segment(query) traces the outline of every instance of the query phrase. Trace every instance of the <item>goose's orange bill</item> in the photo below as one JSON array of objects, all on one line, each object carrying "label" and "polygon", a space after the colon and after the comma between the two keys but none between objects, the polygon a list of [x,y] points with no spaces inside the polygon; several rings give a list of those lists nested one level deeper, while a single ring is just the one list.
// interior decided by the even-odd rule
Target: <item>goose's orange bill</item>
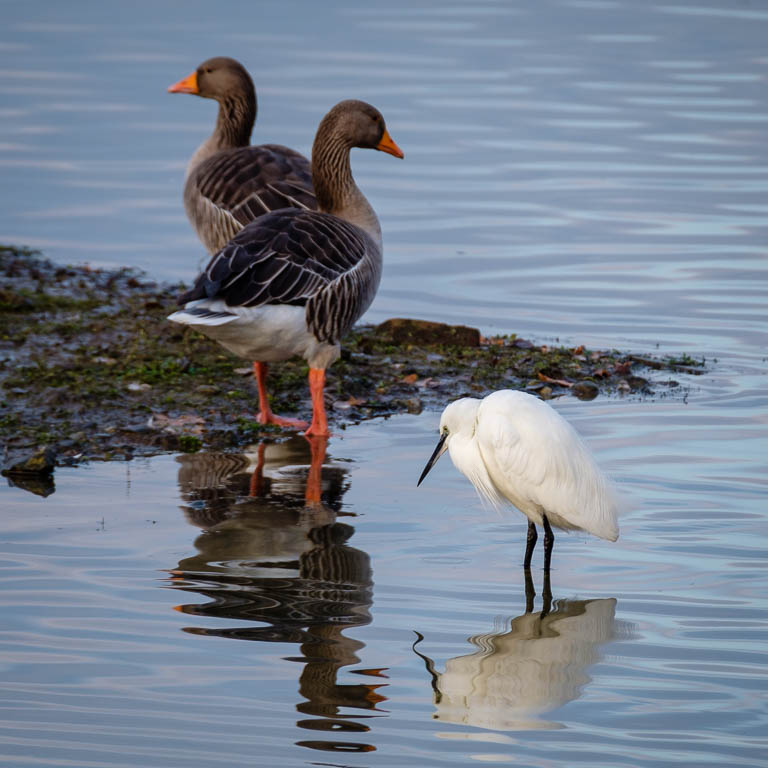
[{"label": "goose's orange bill", "polygon": [[187,93],[196,94],[199,92],[197,82],[197,71],[167,88],[168,92],[173,93]]},{"label": "goose's orange bill", "polygon": [[376,145],[376,149],[390,154],[400,159],[404,158],[404,154],[402,151],[392,139],[388,133],[389,132],[385,129],[382,137],[378,145]]}]

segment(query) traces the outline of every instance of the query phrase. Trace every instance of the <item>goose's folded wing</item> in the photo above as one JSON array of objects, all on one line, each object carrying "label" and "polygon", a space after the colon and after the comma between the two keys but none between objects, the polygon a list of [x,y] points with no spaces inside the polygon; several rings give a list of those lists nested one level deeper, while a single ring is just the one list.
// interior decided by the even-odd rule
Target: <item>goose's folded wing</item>
[{"label": "goose's folded wing", "polygon": [[371,265],[373,251],[378,248],[364,231],[339,218],[324,213],[287,209],[262,216],[247,226],[214,256],[193,287],[179,298],[180,304],[201,299],[218,299],[233,307],[252,307],[270,304],[308,305],[307,320],[310,327],[321,340],[334,341],[350,327],[368,305],[378,282],[378,268]]},{"label": "goose's folded wing", "polygon": [[293,207],[313,210],[317,207],[312,185],[310,163],[304,156],[288,148],[276,145],[263,145],[233,149],[217,153],[196,168],[190,182],[193,186],[193,194],[206,201],[221,213],[229,215],[244,226],[265,213],[288,207]]}]

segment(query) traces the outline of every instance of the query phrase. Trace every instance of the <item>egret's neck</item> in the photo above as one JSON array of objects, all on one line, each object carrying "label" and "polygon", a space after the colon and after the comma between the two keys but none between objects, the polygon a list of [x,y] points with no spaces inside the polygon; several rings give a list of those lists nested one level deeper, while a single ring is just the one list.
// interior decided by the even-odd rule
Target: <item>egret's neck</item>
[{"label": "egret's neck", "polygon": [[351,173],[350,160],[350,146],[341,137],[323,131],[321,126],[314,143],[312,154],[312,177],[319,210],[342,218],[366,231],[381,248],[381,231],[378,219],[372,207],[357,186]]},{"label": "egret's neck", "polygon": [[451,459],[455,467],[470,480],[475,489],[482,498],[495,506],[499,506],[503,502],[487,470],[475,435],[467,432],[458,432],[451,435],[448,446]]},{"label": "egret's neck", "polygon": [[240,94],[220,101],[216,126],[210,137],[200,145],[192,157],[187,167],[187,176],[200,163],[217,152],[228,149],[248,146],[250,142],[250,137],[256,117],[257,109],[255,94],[244,95]]}]

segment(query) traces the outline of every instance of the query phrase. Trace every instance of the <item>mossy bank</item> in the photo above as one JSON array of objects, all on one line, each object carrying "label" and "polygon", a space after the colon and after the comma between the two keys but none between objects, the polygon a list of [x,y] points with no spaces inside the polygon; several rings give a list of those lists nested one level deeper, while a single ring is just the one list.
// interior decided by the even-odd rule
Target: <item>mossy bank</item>
[{"label": "mossy bank", "polygon": [[[256,395],[249,364],[234,357],[198,333],[166,321],[182,286],[157,285],[140,272],[56,265],[29,250],[0,246],[0,439],[4,445],[6,468],[16,457],[46,447],[57,463],[132,457],[165,451],[237,448],[275,430],[255,422]],[[439,408],[454,398],[468,394],[478,396],[499,388],[526,388],[546,398],[564,394],[590,399],[596,396],[634,393],[664,395],[682,390],[672,373],[700,373],[703,363],[689,358],[665,360],[602,350],[544,345],[512,336],[483,339],[475,329],[409,320],[392,320],[377,326],[360,326],[344,341],[342,358],[329,370],[326,393],[329,416],[334,431],[369,417]],[[298,360],[270,367],[270,385],[274,410],[309,418],[311,410],[306,381],[306,363]]]}]

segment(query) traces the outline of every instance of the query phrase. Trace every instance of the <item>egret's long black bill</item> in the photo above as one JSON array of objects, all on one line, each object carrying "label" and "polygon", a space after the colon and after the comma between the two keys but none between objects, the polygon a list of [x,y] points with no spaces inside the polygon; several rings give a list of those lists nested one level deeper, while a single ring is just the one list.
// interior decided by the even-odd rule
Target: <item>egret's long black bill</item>
[{"label": "egret's long black bill", "polygon": [[426,465],[417,483],[417,488],[446,449],[445,443],[448,435],[446,431],[441,436],[434,451]]}]

